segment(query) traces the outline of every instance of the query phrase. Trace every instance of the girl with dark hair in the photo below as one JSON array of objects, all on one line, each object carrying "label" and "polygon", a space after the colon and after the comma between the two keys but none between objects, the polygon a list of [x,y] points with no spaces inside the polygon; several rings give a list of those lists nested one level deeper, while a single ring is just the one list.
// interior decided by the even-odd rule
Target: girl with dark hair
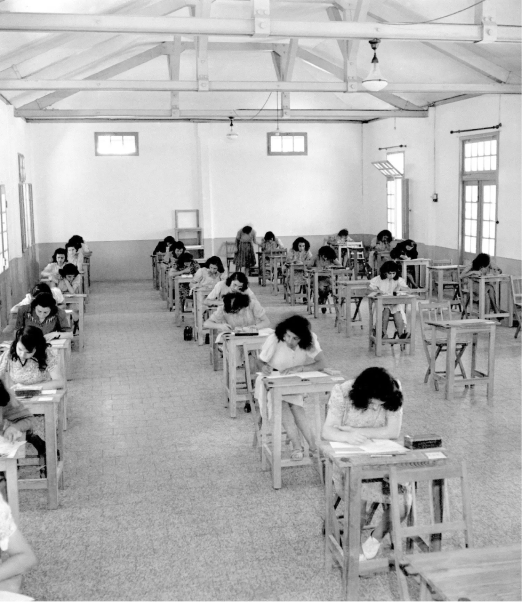
[{"label": "girl with dark hair", "polygon": [[[483,253],[479,253],[472,261],[470,265],[466,266],[461,273],[462,287],[463,293],[469,294],[470,286],[473,286],[473,291],[478,299],[479,287],[479,282],[470,279],[473,277],[479,278],[480,276],[501,274],[502,272],[496,265],[492,263],[490,255]],[[486,283],[485,288],[487,297],[489,301],[489,307],[486,313],[500,313],[496,298],[495,290],[492,284]]]},{"label": "girl with dark hair", "polygon": [[393,236],[389,230],[382,230],[371,240],[370,247],[370,251],[368,259],[370,265],[373,271],[376,269],[375,263],[376,257],[376,252],[391,252],[391,243],[393,240]]},{"label": "girl with dark hair", "polygon": [[175,240],[173,236],[168,236],[163,239],[163,240],[158,242],[153,252],[153,255],[156,255],[158,253],[166,253],[168,249],[171,245],[175,244]]},{"label": "girl with dark hair", "polygon": [[181,255],[187,252],[185,246],[185,244],[181,241],[176,241],[167,248],[165,255],[162,262],[172,267],[174,267],[177,261]]},{"label": "girl with dark hair", "polygon": [[236,252],[234,262],[237,270],[248,274],[249,269],[256,265],[256,260],[253,245],[257,243],[255,230],[250,226],[245,226],[239,230],[236,236]]},{"label": "girl with dark hair", "polygon": [[58,284],[58,288],[62,293],[75,294],[81,293],[82,279],[75,265],[71,264],[67,264],[59,271],[61,278]]},{"label": "girl with dark hair", "polygon": [[[23,433],[33,428],[33,414],[20,402],[15,397],[11,398],[9,391],[5,386],[3,380],[0,379],[0,423],[3,429],[2,435],[11,443],[20,439]],[[8,353],[5,350],[4,354]]]},{"label": "girl with dark hair", "polygon": [[80,273],[84,272],[83,271],[84,255],[82,249],[82,245],[77,241],[72,242],[67,242],[65,247],[67,254],[67,263],[71,263],[75,265]]},{"label": "girl with dark hair", "polygon": [[221,259],[217,256],[211,256],[205,263],[204,267],[199,268],[190,284],[190,288],[192,289],[196,287],[213,287],[224,279],[224,273],[225,271]]},{"label": "girl with dark hair", "polygon": [[[326,270],[334,266],[341,267],[341,264],[337,258],[337,254],[333,248],[327,245],[320,248],[312,266],[321,270]],[[319,276],[318,281],[318,301],[319,305],[325,304],[332,290],[331,278],[328,276]],[[326,308],[322,307],[322,313],[326,313]]]},{"label": "girl with dark hair", "polygon": [[59,287],[55,286],[50,287],[50,285],[44,282],[38,282],[32,289],[21,302],[14,306],[11,310],[12,313],[16,313],[21,306],[29,306],[33,300],[38,294],[43,293],[51,294],[58,305],[64,302],[64,297],[62,292]]},{"label": "girl with dark hair", "polygon": [[258,330],[269,327],[270,323],[265,311],[257,300],[252,298],[243,292],[232,292],[223,295],[223,305],[217,308],[217,309],[204,324],[204,328],[212,328],[225,332]]},{"label": "girl with dark hair", "polygon": [[310,248],[310,244],[308,240],[302,237],[299,237],[294,240],[291,250],[288,253],[286,262],[287,264],[296,263],[302,263],[305,265],[309,265],[313,262],[313,257]]},{"label": "girl with dark hair", "polygon": [[[325,358],[316,335],[312,333],[310,323],[305,317],[298,315],[293,315],[278,324],[274,333],[267,338],[260,352],[259,359],[263,376],[269,376],[274,371],[284,375],[312,371],[323,370],[325,366]],[[316,442],[305,413],[303,395],[298,395],[286,396],[282,404],[282,423],[291,442],[293,449],[290,457],[294,461],[301,461],[304,457],[300,434],[305,438],[312,454],[316,454]],[[261,375],[256,381],[255,396],[260,404],[266,403],[266,394]]]},{"label": "girl with dark hair", "polygon": [[[369,439],[398,439],[401,430],[403,397],[399,381],[393,378],[384,368],[372,367],[363,371],[356,379],[333,387],[328,406],[328,411],[322,432],[322,439],[356,445],[364,443]],[[359,562],[374,558],[377,554],[383,538],[390,529],[390,494],[387,480],[362,482],[361,499],[364,503],[361,514],[361,529],[366,523],[367,511],[366,504],[374,502],[382,503],[384,507],[382,518],[367,540],[362,543]],[[398,488],[402,498],[401,519],[404,519],[411,504],[411,488],[405,485]],[[342,497],[344,493],[343,473],[334,465],[333,478],[337,495]]]},{"label": "girl with dark hair", "polygon": [[[383,263],[380,269],[380,275],[370,280],[369,289],[374,296],[381,295],[392,295],[396,296],[398,292],[402,291],[406,292],[410,290],[407,284],[403,278],[399,276],[400,272],[400,268],[397,263],[390,261]],[[408,334],[405,329],[406,323],[405,304],[389,305],[384,304],[382,316],[382,336],[386,339],[389,319],[391,314],[398,332],[399,338],[407,338]],[[379,327],[376,323],[375,328]]]},{"label": "girl with dark hair", "polygon": [[203,303],[208,307],[216,307],[222,304],[222,299],[227,293],[234,292],[241,292],[247,294],[253,301],[258,299],[249,287],[248,278],[243,272],[234,272],[225,281],[221,281],[216,284],[214,288],[207,297]]},{"label": "girl with dark hair", "polygon": [[[0,378],[7,378],[7,384],[14,391],[20,388],[27,389],[34,388],[38,390],[64,388],[65,382],[60,369],[57,353],[50,347],[40,329],[29,325],[17,331],[15,338],[9,349],[4,352],[0,359]],[[33,433],[31,423],[26,434],[26,440],[35,447],[40,458],[40,465],[45,466],[45,443],[37,434]]]},{"label": "girl with dark hair", "polygon": [[51,280],[56,285],[61,278],[59,274],[59,270],[64,266],[66,262],[67,252],[65,248],[57,248],[54,253],[52,257],[52,262],[48,264],[41,272],[41,277],[47,279]]},{"label": "girl with dark hair", "polygon": [[[170,271],[170,277],[172,278],[183,275],[195,275],[200,268],[199,264],[194,259],[192,254],[188,252],[184,252],[178,257]],[[181,282],[179,288],[180,300],[176,299],[176,303],[180,302],[182,311],[186,300],[190,295],[190,282]]]},{"label": "girl with dark hair", "polygon": [[[390,252],[390,258],[396,260],[401,259],[399,260],[417,259],[418,257],[417,243],[411,239],[407,239],[397,244]],[[408,282],[413,288],[417,288],[417,284],[415,280],[415,268],[412,266],[407,266],[407,278]]]},{"label": "girl with dark hair", "polygon": [[56,338],[55,332],[70,333],[70,329],[65,312],[57,307],[56,302],[51,294],[47,293],[39,293],[32,301],[30,305],[20,307],[18,313],[16,326],[17,330],[22,329],[27,325],[31,325],[39,328],[48,339]]},{"label": "girl with dark hair", "polygon": [[284,245],[280,239],[276,237],[272,231],[267,231],[261,242],[261,250],[267,252],[274,252],[279,250],[284,249]]}]

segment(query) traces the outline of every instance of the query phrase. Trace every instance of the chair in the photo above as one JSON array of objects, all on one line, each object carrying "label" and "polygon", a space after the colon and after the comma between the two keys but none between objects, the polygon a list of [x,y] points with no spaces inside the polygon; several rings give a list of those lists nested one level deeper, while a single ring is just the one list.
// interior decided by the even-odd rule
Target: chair
[{"label": "chair", "polygon": [[[410,600],[406,577],[402,570],[408,573],[408,558],[416,544],[422,552],[439,551],[443,534],[462,532],[465,548],[473,547],[473,536],[471,524],[471,510],[465,461],[459,464],[448,464],[418,468],[404,468],[390,467],[391,518],[392,526],[391,534],[393,546],[393,553],[401,600]],[[399,484],[410,484],[413,497],[411,511],[411,519],[405,524],[401,524],[400,515],[400,505],[398,488]],[[454,499],[450,505],[448,479],[457,479],[460,485],[460,504]],[[435,485],[440,485],[442,489],[440,499],[434,499],[433,490]],[[420,574],[421,582],[421,600],[426,600],[425,582]],[[403,540],[406,540],[406,551],[403,551]],[[457,485],[450,490],[456,493]],[[452,539],[456,539],[455,534]]]},{"label": "chair", "polygon": [[512,293],[513,297],[513,301],[514,311],[518,324],[515,334],[516,339],[521,330],[522,314],[522,276],[510,276]]},{"label": "chair", "polygon": [[[425,324],[428,321],[440,321],[452,319],[451,304],[450,300],[442,303],[418,302],[418,308],[420,316],[421,329],[423,344],[428,363],[428,367],[425,376],[424,383],[428,382],[430,374],[431,350],[431,345],[435,343],[437,348],[436,355],[436,360],[442,351],[447,351],[447,339],[444,335],[438,334],[435,342],[432,339],[431,328]],[[462,355],[471,341],[467,338],[464,340],[457,340],[456,349],[455,367],[459,365],[462,377],[466,380],[467,376],[462,361]],[[434,378],[435,389],[438,391],[438,381]]]},{"label": "chair", "polygon": [[226,263],[227,273],[230,274],[230,266],[233,262],[234,264],[236,248],[236,243],[227,241],[225,243]]}]

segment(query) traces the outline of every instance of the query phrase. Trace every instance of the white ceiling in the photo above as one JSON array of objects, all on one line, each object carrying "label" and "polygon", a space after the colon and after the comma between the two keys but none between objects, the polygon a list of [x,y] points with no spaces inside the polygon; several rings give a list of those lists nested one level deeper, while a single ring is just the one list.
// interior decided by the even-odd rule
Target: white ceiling
[{"label": "white ceiling", "polygon": [[[273,120],[276,109],[283,120],[344,120],[367,121],[388,116],[424,118],[431,103],[453,101],[485,93],[521,93],[521,0],[484,0],[476,4],[471,0],[271,0],[7,0],[0,2],[0,95],[26,120],[139,119],[225,119],[228,114],[242,119]],[[378,53],[381,69],[389,84],[381,93],[366,93],[360,82],[368,73],[373,53],[367,39],[381,37]],[[221,35],[191,35],[209,24],[224,29]],[[287,32],[296,25],[301,37],[275,36],[270,33],[280,26]],[[226,35],[235,24],[248,25],[249,35]],[[91,89],[79,91],[76,82],[88,79]],[[119,81],[124,90],[105,89]],[[179,24],[185,33],[173,31]],[[100,14],[99,20],[86,17]]]}]

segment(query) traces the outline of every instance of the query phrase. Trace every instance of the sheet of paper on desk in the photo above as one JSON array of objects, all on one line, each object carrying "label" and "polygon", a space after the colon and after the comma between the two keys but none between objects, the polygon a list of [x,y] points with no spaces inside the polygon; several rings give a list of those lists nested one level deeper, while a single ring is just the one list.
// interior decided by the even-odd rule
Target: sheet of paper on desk
[{"label": "sheet of paper on desk", "polygon": [[0,602],[34,602],[34,598],[29,598],[29,596],[25,596],[22,594],[16,594],[13,592],[0,592]]},{"label": "sheet of paper on desk", "polygon": [[13,458],[16,454],[17,450],[26,442],[25,440],[17,441],[11,444],[7,439],[0,435],[0,457]]},{"label": "sheet of paper on desk", "polygon": [[408,451],[405,447],[392,440],[382,439],[375,440],[369,439],[366,443],[358,445],[352,445],[347,443],[335,442],[330,442],[331,447],[335,450],[335,455],[367,454],[374,455],[390,455],[403,454]]}]

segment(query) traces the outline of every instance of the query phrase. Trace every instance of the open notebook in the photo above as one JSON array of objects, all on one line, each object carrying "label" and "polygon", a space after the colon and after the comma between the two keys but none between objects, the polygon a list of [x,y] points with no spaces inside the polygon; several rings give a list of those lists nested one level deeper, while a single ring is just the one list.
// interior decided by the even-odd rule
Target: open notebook
[{"label": "open notebook", "polygon": [[386,439],[369,439],[366,443],[358,445],[353,445],[346,443],[334,442],[330,442],[330,446],[334,449],[335,456],[347,456],[357,454],[380,455],[394,455],[403,454],[408,451],[404,446],[394,441]]}]

